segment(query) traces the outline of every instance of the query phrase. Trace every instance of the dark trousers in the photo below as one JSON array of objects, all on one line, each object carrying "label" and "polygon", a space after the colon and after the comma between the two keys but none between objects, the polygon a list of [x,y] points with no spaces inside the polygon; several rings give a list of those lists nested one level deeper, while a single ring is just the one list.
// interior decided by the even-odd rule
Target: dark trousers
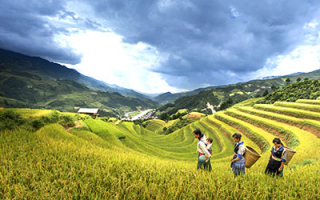
[{"label": "dark trousers", "polygon": [[276,176],[283,177],[283,171],[284,167],[279,173],[278,169],[279,169],[281,165],[281,161],[277,161],[271,158],[269,162],[265,171],[265,174],[269,174],[273,176],[278,175]]},{"label": "dark trousers", "polygon": [[211,161],[209,157],[207,164],[206,162],[199,161],[198,159],[197,169],[202,169],[202,166],[204,170],[208,169],[210,172],[212,170]]}]

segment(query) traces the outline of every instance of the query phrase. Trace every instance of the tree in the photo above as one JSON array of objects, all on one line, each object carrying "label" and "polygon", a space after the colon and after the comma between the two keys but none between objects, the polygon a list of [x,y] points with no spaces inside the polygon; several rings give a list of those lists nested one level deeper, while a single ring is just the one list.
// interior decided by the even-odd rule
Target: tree
[{"label": "tree", "polygon": [[228,98],[228,100],[223,102],[220,106],[220,110],[223,110],[231,106],[232,106],[233,102],[232,98]]},{"label": "tree", "polygon": [[259,103],[266,103],[271,104],[277,101],[285,101],[294,102],[298,99],[315,99],[319,97],[320,95],[320,89],[319,91],[320,85],[320,80],[310,80],[308,81],[303,81],[292,83],[288,85],[281,89],[279,89],[263,98]]},{"label": "tree", "polygon": [[301,78],[299,76],[297,79],[297,82],[300,82],[301,80]]},{"label": "tree", "polygon": [[265,90],[264,94],[263,92],[263,96],[267,96],[269,94],[268,90]]},{"label": "tree", "polygon": [[160,115],[160,119],[163,120],[168,120],[169,119],[169,115],[167,113],[163,113]]},{"label": "tree", "polygon": [[287,78],[286,81],[287,85],[291,82],[290,78]]},{"label": "tree", "polygon": [[9,106],[9,102],[8,104],[7,100],[4,100],[5,107]]},{"label": "tree", "polygon": [[274,85],[271,86],[272,91],[274,91],[278,88]]},{"label": "tree", "polygon": [[308,81],[309,79],[310,78],[305,78],[304,81]]}]

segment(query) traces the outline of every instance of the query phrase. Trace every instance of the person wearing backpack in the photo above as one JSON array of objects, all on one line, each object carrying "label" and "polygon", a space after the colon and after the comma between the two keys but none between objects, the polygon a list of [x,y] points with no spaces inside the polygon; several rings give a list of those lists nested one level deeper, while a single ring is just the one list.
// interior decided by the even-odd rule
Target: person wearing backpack
[{"label": "person wearing backpack", "polygon": [[193,131],[194,137],[198,139],[197,148],[197,150],[199,154],[198,160],[197,169],[201,169],[203,165],[204,170],[205,169],[208,168],[210,172],[211,170],[211,166],[210,159],[211,155],[208,151],[206,147],[206,139],[205,134],[204,136],[200,130],[201,129],[197,129]]},{"label": "person wearing backpack", "polygon": [[240,175],[244,175],[245,173],[245,158],[244,156],[245,152],[245,148],[244,143],[245,142],[241,141],[241,137],[242,137],[240,133],[236,133],[232,135],[232,136],[236,144],[235,143],[234,150],[234,154],[232,159],[231,160],[231,167],[233,172],[235,176]]},{"label": "person wearing backpack", "polygon": [[280,177],[284,176],[283,175],[283,171],[284,165],[286,161],[287,157],[287,152],[282,143],[280,139],[281,138],[274,138],[273,142],[274,144],[274,145],[271,150],[271,154],[269,158],[269,161],[267,167],[265,171],[265,174],[269,174],[274,176],[276,175]]}]

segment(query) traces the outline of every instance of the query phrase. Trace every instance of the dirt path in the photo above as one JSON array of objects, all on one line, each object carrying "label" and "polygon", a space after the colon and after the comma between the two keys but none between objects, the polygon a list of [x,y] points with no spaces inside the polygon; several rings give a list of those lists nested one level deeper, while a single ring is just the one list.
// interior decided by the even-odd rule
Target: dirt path
[{"label": "dirt path", "polygon": [[72,127],[68,127],[64,128],[67,130],[65,131],[68,131],[75,127],[81,127],[81,123],[80,122],[76,122],[76,125]]}]

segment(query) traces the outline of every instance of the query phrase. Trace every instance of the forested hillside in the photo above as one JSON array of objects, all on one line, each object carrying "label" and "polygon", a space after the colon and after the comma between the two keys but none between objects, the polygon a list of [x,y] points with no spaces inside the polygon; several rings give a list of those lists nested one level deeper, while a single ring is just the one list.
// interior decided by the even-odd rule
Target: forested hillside
[{"label": "forested hillside", "polygon": [[[299,74],[298,76],[290,77],[282,77],[274,79],[262,80],[257,80],[233,85],[229,85],[221,87],[207,88],[197,94],[182,97],[171,103],[162,106],[156,111],[159,116],[164,112],[172,115],[180,109],[187,109],[190,111],[200,111],[209,114],[213,113],[209,110],[205,110],[207,107],[207,103],[213,104],[215,111],[223,110],[231,106],[247,99],[258,97],[267,97],[260,103],[272,103],[278,100],[285,101],[294,101],[301,98],[308,99],[313,99],[319,96],[319,87],[320,71],[315,71],[311,73]],[[300,88],[299,90],[295,89],[298,87]]]},{"label": "forested hillside", "polygon": [[101,114],[111,116],[119,116],[128,111],[135,110],[139,107],[143,108],[155,108],[157,104],[151,100],[125,97],[117,93],[112,93],[92,90],[85,86],[76,82],[69,80],[58,80],[46,79],[36,75],[25,72],[18,72],[7,69],[1,69],[0,74],[0,106],[5,107],[15,107],[38,108],[56,109],[63,111],[75,111],[74,107],[82,107],[97,108],[101,109]]},{"label": "forested hillside", "polygon": [[25,73],[24,72],[41,77],[45,79],[58,80],[71,80],[75,82],[79,83],[89,88],[94,90],[98,90],[111,93],[115,92],[119,93],[124,96],[131,97],[141,98],[143,99],[148,97],[132,90],[120,87],[116,85],[106,83],[84,75],[73,69],[68,68],[62,65],[55,63],[49,61],[38,57],[33,57],[1,49],[0,50],[0,69],[8,69],[12,71]]},{"label": "forested hillside", "polygon": [[320,80],[303,80],[305,81],[300,80],[300,81],[290,84],[289,84],[285,87],[279,89],[272,93],[265,96],[263,100],[260,101],[260,103],[269,103],[267,104],[273,103],[277,101],[287,101],[294,102],[298,100],[299,99],[315,99],[320,96]]},{"label": "forested hillside", "polygon": [[75,111],[74,107],[84,107],[99,108],[102,115],[115,116],[121,116],[125,112],[134,110],[138,107],[142,109],[149,108],[155,108],[157,103],[140,95],[132,95],[138,98],[130,97],[125,97],[103,83],[89,77],[86,77],[76,71],[40,58],[31,57],[4,50],[0,50],[0,106],[5,107],[47,108],[48,109],[55,109],[63,111]]}]

